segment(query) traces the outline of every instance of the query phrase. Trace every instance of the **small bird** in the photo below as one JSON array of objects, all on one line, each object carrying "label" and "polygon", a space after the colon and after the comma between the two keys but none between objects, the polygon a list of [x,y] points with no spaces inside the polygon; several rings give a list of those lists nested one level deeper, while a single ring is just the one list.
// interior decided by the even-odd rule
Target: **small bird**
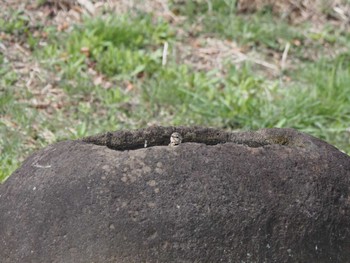
[{"label": "small bird", "polygon": [[177,145],[181,144],[183,138],[182,137],[180,133],[176,132],[172,133],[170,138],[170,142],[169,146],[179,146]]}]

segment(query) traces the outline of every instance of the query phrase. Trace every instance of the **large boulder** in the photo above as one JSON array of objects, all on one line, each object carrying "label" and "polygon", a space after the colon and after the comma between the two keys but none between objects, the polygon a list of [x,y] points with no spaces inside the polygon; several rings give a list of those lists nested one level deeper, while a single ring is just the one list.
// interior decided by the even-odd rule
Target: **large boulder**
[{"label": "large boulder", "polygon": [[[0,188],[0,262],[106,263],[159,262],[231,262],[236,263],[261,262],[279,262],[321,263],[350,262],[350,157],[325,142],[290,129],[268,129],[255,132],[232,133],[213,129],[177,127],[154,127],[143,130],[107,133],[75,141],[65,141],[47,147],[30,156],[23,164]],[[183,136],[183,142],[178,146],[168,146],[170,136],[175,130]]]}]

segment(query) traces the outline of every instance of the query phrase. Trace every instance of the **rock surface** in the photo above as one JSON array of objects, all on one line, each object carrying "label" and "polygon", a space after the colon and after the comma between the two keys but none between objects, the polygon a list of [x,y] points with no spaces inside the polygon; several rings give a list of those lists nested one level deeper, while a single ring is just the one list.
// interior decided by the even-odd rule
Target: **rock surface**
[{"label": "rock surface", "polygon": [[[350,262],[350,190],[350,157],[324,142],[310,136],[288,129],[272,129],[243,133],[230,133],[213,129],[177,127],[155,127],[131,132],[118,132],[90,137],[77,141],[65,141],[47,147],[29,157],[23,164],[0,188],[0,262],[108,263],[157,262],[252,262],[298,262],[303,263]],[[175,147],[168,147],[170,134],[175,131],[180,132],[184,138],[183,143]],[[151,147],[141,148],[146,139]]]}]

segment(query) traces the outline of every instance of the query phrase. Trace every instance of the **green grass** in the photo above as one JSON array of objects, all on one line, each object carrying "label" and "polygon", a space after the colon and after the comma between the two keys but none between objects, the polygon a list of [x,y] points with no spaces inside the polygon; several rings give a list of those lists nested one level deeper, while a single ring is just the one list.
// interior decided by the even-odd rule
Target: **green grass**
[{"label": "green grass", "polygon": [[[334,46],[333,48],[350,48],[350,35],[343,30],[328,22],[317,30],[312,29],[311,24],[306,22],[298,25],[292,25],[286,19],[272,15],[272,11],[268,6],[253,15],[241,15],[236,13],[236,0],[211,0],[205,1],[195,0],[187,1],[182,4],[177,4],[177,0],[173,0],[172,9],[174,12],[183,15],[187,18],[184,24],[193,35],[208,35],[218,38],[231,40],[246,48],[256,50],[261,53],[266,53],[267,51],[282,52],[285,48],[287,43],[293,44],[289,52],[290,56],[304,60],[309,60],[309,53],[304,51],[318,50],[322,49],[326,44],[330,48]],[[200,25],[193,28],[193,24]]]},{"label": "green grass", "polygon": [[0,27],[1,31],[6,32],[4,33],[19,35],[25,33],[27,33],[29,29],[29,19],[24,13],[22,10],[11,10],[11,12],[5,17],[1,17],[0,20]]},{"label": "green grass", "polygon": [[[143,14],[116,17],[108,14],[101,18],[87,19],[67,32],[58,32],[53,28],[44,28],[49,34],[45,48],[39,48],[30,31],[26,34],[28,43],[39,62],[59,79],[55,85],[64,93],[63,106],[50,112],[32,107],[30,100],[34,95],[25,87],[15,85],[19,77],[12,72],[10,63],[0,53],[0,160],[1,164],[0,181],[6,178],[30,152],[55,141],[78,138],[104,131],[126,128],[140,128],[152,123],[164,125],[201,125],[243,130],[273,127],[289,127],[301,130],[323,139],[350,154],[350,134],[348,130],[350,121],[350,97],[349,92],[350,74],[349,55],[345,53],[334,58],[326,57],[318,61],[308,60],[302,61],[296,69],[283,72],[291,81],[283,83],[284,75],[272,80],[258,74],[251,63],[238,66],[225,62],[226,74],[222,74],[214,69],[210,71],[196,71],[191,66],[177,63],[172,49],[176,40],[175,29],[165,21]],[[236,15],[232,1],[187,1],[185,6],[174,6],[182,15],[186,15],[189,21],[198,23],[198,16],[202,18],[202,28],[193,35],[236,40],[241,45],[267,52],[271,49],[281,51],[284,44],[296,38],[311,44],[302,48],[319,48],[319,53],[324,51],[323,43],[330,45],[347,44],[350,34],[327,27],[318,35],[312,35],[305,24],[298,28],[291,27],[284,20],[277,24],[267,11],[249,17]],[[8,34],[15,34],[22,30],[22,18],[16,14],[7,30]],[[162,51],[165,40],[170,47],[168,65],[162,66]],[[109,82],[108,86],[93,81],[98,76]],[[295,48],[291,54],[299,57],[301,50]],[[190,25],[185,23],[184,28]]]},{"label": "green grass", "polygon": [[[285,115],[292,117],[294,116],[293,126],[327,141],[350,153],[350,134],[348,130],[350,121],[350,109],[348,106],[350,102],[349,84],[350,78],[350,69],[348,60],[348,56],[345,57],[341,56],[332,60],[326,59],[317,63],[304,66],[300,71],[295,74],[304,82],[303,92],[299,94],[298,89],[292,91],[290,98],[297,97],[300,101],[295,105],[300,105],[300,109],[293,112],[285,112]],[[292,98],[286,102],[288,108],[295,108]]]},{"label": "green grass", "polygon": [[[131,20],[131,17],[126,15],[117,17],[109,16],[103,19],[99,18],[93,20],[87,19],[83,25],[77,26],[71,33],[66,36],[57,36],[60,40],[54,39],[52,44],[45,50],[47,59],[51,59],[57,57],[61,57],[60,62],[54,60],[56,66],[62,69],[67,78],[72,78],[86,70],[89,64],[93,64],[94,69],[110,77],[118,78],[119,80],[132,78],[141,73],[150,74],[159,68],[161,64],[161,53],[163,42],[171,40],[173,35],[167,23],[160,21],[153,23],[151,15],[140,15]],[[61,43],[63,38],[64,44]]]},{"label": "green grass", "polygon": [[247,45],[254,48],[260,47],[269,48],[283,51],[286,42],[290,42],[297,39],[300,40],[304,39],[303,34],[296,28],[290,25],[285,21],[274,17],[268,9],[263,10],[253,16],[247,16],[237,15],[235,8],[235,0],[213,0],[209,1],[188,1],[182,5],[173,4],[173,9],[181,14],[186,16],[189,24],[197,23],[201,25],[195,33],[199,35],[204,33],[212,35],[219,38],[223,38],[232,40],[242,45]]},{"label": "green grass", "polygon": [[12,72],[10,67],[4,62],[0,64],[0,145],[0,161],[1,165],[0,174],[0,181],[3,180],[9,176],[23,159],[24,155],[29,154],[32,149],[25,141],[32,137],[29,132],[32,122],[35,117],[32,111],[26,109],[27,103],[19,102],[19,98],[23,98],[23,94],[19,94],[12,88],[18,76]]}]

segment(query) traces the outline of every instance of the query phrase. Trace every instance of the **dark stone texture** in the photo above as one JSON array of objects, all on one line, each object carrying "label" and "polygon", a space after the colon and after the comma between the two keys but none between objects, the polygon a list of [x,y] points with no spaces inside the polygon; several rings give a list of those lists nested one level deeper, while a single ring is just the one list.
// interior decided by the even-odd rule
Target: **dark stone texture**
[{"label": "dark stone texture", "polygon": [[[243,133],[230,133],[213,129],[174,127],[155,127],[133,132],[117,132],[78,141],[65,141],[47,147],[29,157],[23,164],[0,188],[0,261],[5,263],[26,262],[94,263],[171,262],[223,262],[244,263],[261,262],[339,263],[350,262],[350,199],[349,195],[350,179],[350,158],[325,142],[290,129],[274,129]],[[161,146],[170,142],[166,140],[175,129],[183,134],[185,142],[176,147]],[[141,148],[142,141],[148,139],[153,147]]]}]

